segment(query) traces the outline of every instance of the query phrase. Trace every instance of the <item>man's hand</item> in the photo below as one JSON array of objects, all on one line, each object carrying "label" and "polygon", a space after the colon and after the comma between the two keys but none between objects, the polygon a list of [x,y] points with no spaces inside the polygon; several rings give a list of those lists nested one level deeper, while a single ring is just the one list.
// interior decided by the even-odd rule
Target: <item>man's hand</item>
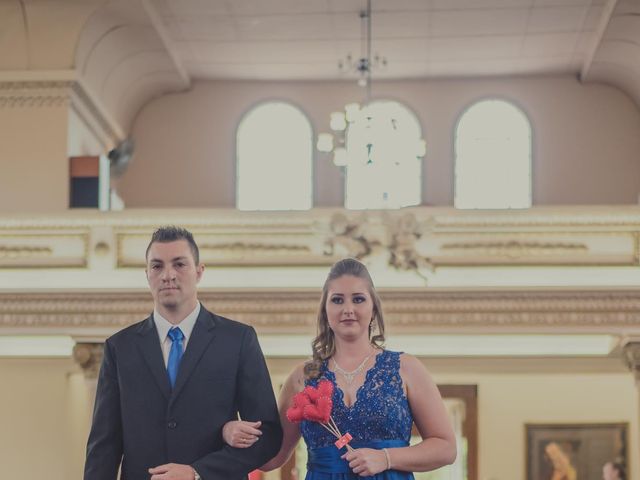
[{"label": "man's hand", "polygon": [[152,468],[148,470],[151,475],[150,480],[194,480],[195,476],[194,470],[190,465],[186,465],[170,463]]},{"label": "man's hand", "polygon": [[241,421],[229,421],[224,425],[222,433],[224,441],[229,445],[236,448],[247,448],[253,445],[259,438],[262,434],[262,431],[258,429],[261,425],[260,421],[255,422]]}]

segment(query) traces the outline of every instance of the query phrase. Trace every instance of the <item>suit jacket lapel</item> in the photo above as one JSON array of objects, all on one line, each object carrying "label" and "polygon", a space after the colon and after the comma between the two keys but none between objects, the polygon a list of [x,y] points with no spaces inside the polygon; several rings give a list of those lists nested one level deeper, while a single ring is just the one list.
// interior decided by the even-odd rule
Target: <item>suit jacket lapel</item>
[{"label": "suit jacket lapel", "polygon": [[202,306],[200,312],[188,341],[187,346],[181,361],[175,385],[172,394],[171,402],[175,401],[177,397],[195,368],[207,347],[215,335],[215,325],[214,316]]},{"label": "suit jacket lapel", "polygon": [[171,391],[170,384],[164,363],[162,351],[156,327],[152,315],[142,323],[138,332],[140,339],[138,345],[141,351],[142,355],[150,370],[155,381],[167,400],[171,396]]}]

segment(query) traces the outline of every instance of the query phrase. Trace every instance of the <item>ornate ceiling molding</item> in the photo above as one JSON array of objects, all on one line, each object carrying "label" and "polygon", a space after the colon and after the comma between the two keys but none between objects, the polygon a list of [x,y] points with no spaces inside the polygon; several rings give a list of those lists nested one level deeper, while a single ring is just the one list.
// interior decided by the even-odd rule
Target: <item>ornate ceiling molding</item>
[{"label": "ornate ceiling molding", "polygon": [[[50,72],[51,79],[24,78],[24,80],[0,78],[0,108],[35,108],[68,107],[72,109],[86,126],[102,144],[105,150],[113,148],[124,136],[123,130],[107,113],[106,109],[91,96],[81,82],[75,79],[75,74],[63,72]],[[46,71],[43,75],[47,75]]]},{"label": "ornate ceiling molding", "polygon": [[[628,335],[640,335],[640,291],[512,291],[498,292],[476,291],[437,291],[417,289],[413,290],[381,290],[386,322],[389,329],[396,333],[420,333],[439,332],[462,333],[591,333],[595,332]],[[73,334],[79,336],[104,335],[145,318],[153,310],[152,299],[147,291],[133,292],[0,293],[0,329],[28,334],[42,331]],[[313,333],[320,291],[251,290],[230,292],[210,291],[201,292],[200,298],[204,305],[217,313],[252,325],[262,333]]]}]

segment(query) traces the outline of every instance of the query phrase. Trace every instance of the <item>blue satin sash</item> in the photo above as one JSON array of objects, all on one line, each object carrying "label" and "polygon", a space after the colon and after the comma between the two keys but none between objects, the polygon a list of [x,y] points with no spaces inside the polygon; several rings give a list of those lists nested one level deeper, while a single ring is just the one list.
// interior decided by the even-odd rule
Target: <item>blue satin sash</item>
[{"label": "blue satin sash", "polygon": [[[339,457],[346,453],[347,448],[338,449],[334,446],[308,449],[308,454],[307,471],[312,472],[331,474],[352,474],[354,475],[347,462]],[[359,442],[354,440],[349,444],[354,448],[369,448],[376,449],[405,447],[409,444],[403,440],[395,439],[393,440],[383,440],[363,441]]]}]

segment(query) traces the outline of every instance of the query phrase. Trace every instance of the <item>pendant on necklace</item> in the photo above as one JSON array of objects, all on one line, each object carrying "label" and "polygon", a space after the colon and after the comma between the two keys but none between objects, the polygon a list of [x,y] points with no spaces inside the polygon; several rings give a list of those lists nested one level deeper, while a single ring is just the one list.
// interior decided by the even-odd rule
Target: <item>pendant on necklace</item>
[{"label": "pendant on necklace", "polygon": [[339,366],[335,359],[333,359],[335,371],[339,373],[344,377],[345,381],[349,387],[353,383],[354,379],[364,368],[367,362],[371,357],[375,351],[375,350],[368,354],[364,359],[360,365],[350,372],[345,370]]},{"label": "pendant on necklace", "polygon": [[354,379],[356,375],[356,373],[343,373],[343,376],[347,384],[350,385],[352,384]]}]

